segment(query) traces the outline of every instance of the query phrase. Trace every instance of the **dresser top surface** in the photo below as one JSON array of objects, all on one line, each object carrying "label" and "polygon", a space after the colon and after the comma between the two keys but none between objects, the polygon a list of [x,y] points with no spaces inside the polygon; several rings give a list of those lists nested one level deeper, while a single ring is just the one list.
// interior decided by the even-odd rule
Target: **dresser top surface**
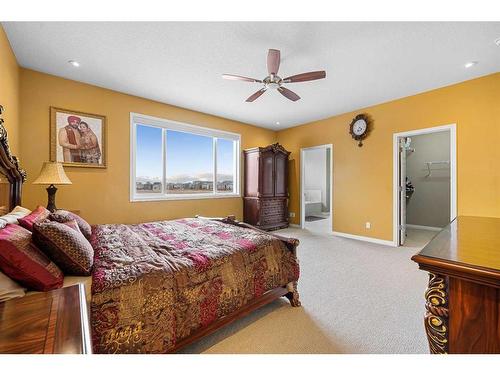
[{"label": "dresser top surface", "polygon": [[0,303],[0,353],[69,353],[73,354],[87,352],[89,337],[84,337],[87,333],[84,329],[82,318],[82,314],[87,312],[84,286],[80,284],[46,292],[42,292]]},{"label": "dresser top surface", "polygon": [[500,280],[500,218],[496,218],[465,216],[460,216],[451,223],[440,232],[416,255],[412,259],[421,264],[429,264],[446,266],[451,264],[463,267],[465,271],[487,272],[490,277],[498,277]]}]

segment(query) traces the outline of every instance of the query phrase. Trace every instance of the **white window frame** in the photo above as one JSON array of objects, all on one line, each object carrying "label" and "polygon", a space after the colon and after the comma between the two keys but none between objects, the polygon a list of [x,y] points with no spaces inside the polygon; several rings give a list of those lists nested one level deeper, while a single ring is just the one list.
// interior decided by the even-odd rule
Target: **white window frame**
[{"label": "white window frame", "polygon": [[[220,198],[228,198],[241,197],[240,190],[240,169],[241,171],[240,156],[241,136],[240,134],[169,120],[132,112],[130,114],[130,202],[173,200],[209,199]],[[166,154],[165,150],[166,142],[166,130],[178,131],[198,135],[212,137],[213,141],[213,168],[214,178],[213,189],[211,193],[205,194],[196,193],[192,194],[166,194]],[[161,193],[136,193],[136,139],[137,125],[142,125],[154,127],[162,129],[162,189]],[[234,153],[235,157],[233,174],[234,178],[234,183],[233,192],[229,193],[217,192],[217,139],[219,138],[234,141]]]}]

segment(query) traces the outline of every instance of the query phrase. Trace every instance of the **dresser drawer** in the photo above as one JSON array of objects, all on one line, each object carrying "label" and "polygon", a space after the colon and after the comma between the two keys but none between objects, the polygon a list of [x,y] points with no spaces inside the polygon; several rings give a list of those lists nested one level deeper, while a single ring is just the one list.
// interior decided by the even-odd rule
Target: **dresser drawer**
[{"label": "dresser drawer", "polygon": [[261,201],[260,214],[260,222],[262,225],[285,221],[287,218],[287,199],[267,199]]},{"label": "dresser drawer", "polygon": [[286,210],[286,199],[274,199],[270,200],[262,200],[261,203],[261,213],[262,215],[283,214]]}]

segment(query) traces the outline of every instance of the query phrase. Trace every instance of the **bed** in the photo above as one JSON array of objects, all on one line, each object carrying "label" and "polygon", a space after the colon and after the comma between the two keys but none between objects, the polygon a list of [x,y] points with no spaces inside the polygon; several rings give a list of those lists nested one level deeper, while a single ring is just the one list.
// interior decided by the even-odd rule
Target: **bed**
[{"label": "bed", "polygon": [[[296,255],[298,240],[271,234],[237,221],[234,217],[220,218],[196,217],[131,225],[119,224],[93,226],[91,241],[94,252],[94,264],[91,278],[65,277],[64,286],[81,282],[90,287],[90,316],[94,353],[171,353],[270,302],[281,297],[289,298],[292,306],[300,306],[297,284],[299,276],[299,267]],[[21,187],[27,176],[10,152],[5,129],[0,121],[0,172],[8,182],[6,198],[0,204],[13,208],[21,203]]]}]

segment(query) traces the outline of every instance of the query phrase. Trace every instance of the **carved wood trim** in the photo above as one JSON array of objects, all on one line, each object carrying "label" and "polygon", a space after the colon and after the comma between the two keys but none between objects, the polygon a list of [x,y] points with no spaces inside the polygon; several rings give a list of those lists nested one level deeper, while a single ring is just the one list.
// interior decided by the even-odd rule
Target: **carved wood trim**
[{"label": "carved wood trim", "polygon": [[4,121],[1,116],[5,109],[0,105],[0,173],[6,176],[6,177],[10,183],[10,209],[13,209],[17,205],[21,205],[21,193],[22,185],[26,180],[27,176],[25,171],[20,168],[18,158],[12,155],[10,150],[7,131],[4,126]]},{"label": "carved wood trim", "polygon": [[292,307],[299,307],[302,305],[301,304],[297,287],[298,282],[296,281],[288,284],[287,283],[287,288],[288,292],[285,296],[288,298]]},{"label": "carved wood trim", "polygon": [[424,315],[424,323],[431,354],[447,354],[449,349],[448,346],[449,327],[448,320],[449,315],[448,304],[448,284],[447,277],[437,274],[430,273],[428,287],[425,293],[425,297],[426,301],[425,305],[426,311]]},{"label": "carved wood trim", "polygon": [[281,152],[282,153],[286,155],[288,155],[292,152],[287,151],[282,145],[278,143],[274,143],[265,147],[258,147],[250,149],[244,150],[245,153],[254,152],[258,151],[261,152],[271,151],[275,153]]}]

